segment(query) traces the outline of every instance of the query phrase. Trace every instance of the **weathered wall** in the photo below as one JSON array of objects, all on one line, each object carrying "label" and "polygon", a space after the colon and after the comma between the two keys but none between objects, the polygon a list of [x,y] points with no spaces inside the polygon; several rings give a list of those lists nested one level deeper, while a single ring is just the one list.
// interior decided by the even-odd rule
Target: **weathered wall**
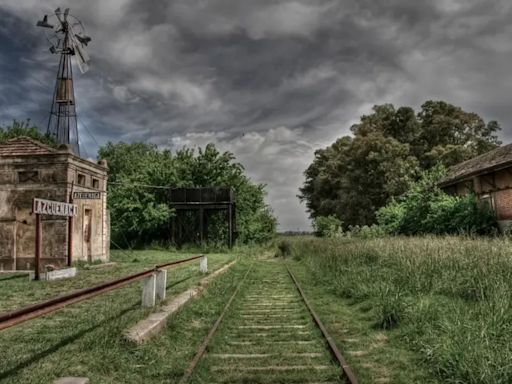
[{"label": "weathered wall", "polygon": [[512,220],[512,189],[505,189],[507,190],[498,191],[494,193],[494,197],[496,206],[497,216],[498,220]]},{"label": "weathered wall", "polygon": [[[474,190],[480,198],[483,197],[490,198],[496,213],[497,218],[500,223],[500,227],[504,228],[510,224],[509,221],[512,220],[512,171],[505,169],[493,173],[477,176],[473,178],[473,184]],[[468,193],[467,181],[464,181],[445,188],[445,190],[449,190],[454,191],[457,195],[462,196]]]},{"label": "weathered wall", "polygon": [[[108,236],[110,229],[106,224],[107,217],[106,204],[106,192],[107,180],[106,171],[100,169],[89,162],[81,161],[74,159],[71,163],[68,169],[68,182],[73,185],[73,191],[78,192],[101,192],[101,198],[98,200],[74,200],[74,204],[78,205],[78,216],[74,219],[73,234],[73,258],[76,260],[84,260],[88,261],[101,260],[108,261],[109,253],[108,251],[109,247]],[[90,236],[90,241],[86,242],[87,228],[87,224],[89,224]],[[87,220],[86,213],[90,213],[89,220]],[[81,184],[78,183],[80,178]],[[96,186],[93,184],[97,182]]]},{"label": "weathered wall", "polygon": [[[10,270],[15,269],[24,270],[33,268],[35,251],[35,215],[31,214],[33,198],[39,198],[67,202],[71,191],[71,184],[77,180],[78,171],[91,179],[99,180],[98,189],[88,185],[74,187],[78,191],[106,190],[106,169],[84,160],[76,158],[65,152],[61,153],[27,156],[10,156],[0,157],[0,270]],[[108,259],[108,253],[105,249],[105,238],[110,228],[105,229],[106,212],[106,194],[102,192],[102,199],[97,201],[78,201],[79,210],[78,215],[74,220],[74,260],[85,259],[90,256],[89,260]],[[52,216],[42,216],[43,241],[42,246],[42,265],[49,264],[64,265],[67,260],[67,218]],[[90,253],[84,252],[83,241],[83,214],[85,209],[91,209],[93,223],[92,228]],[[38,172],[29,180],[23,180],[22,172]]]}]

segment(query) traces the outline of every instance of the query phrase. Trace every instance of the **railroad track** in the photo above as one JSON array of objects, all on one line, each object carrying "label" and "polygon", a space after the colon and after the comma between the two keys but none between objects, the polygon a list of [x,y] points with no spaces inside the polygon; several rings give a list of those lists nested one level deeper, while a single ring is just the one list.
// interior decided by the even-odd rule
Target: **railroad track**
[{"label": "railroad track", "polygon": [[241,281],[191,363],[180,383],[293,383],[316,384],[345,383],[356,384],[357,380],[318,317],[309,304],[297,280],[283,263],[272,261],[256,261]]}]

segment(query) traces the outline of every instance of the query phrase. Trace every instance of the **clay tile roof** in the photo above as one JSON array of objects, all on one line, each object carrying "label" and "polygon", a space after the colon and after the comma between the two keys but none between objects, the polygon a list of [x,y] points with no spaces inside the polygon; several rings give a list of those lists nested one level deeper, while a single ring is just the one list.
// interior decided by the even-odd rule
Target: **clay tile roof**
[{"label": "clay tile roof", "polygon": [[512,166],[512,144],[507,144],[509,145],[502,146],[476,157],[450,167],[447,175],[439,184],[442,186],[447,186],[458,182],[468,177],[474,176],[509,166]]},{"label": "clay tile roof", "polygon": [[20,137],[11,139],[4,143],[0,145],[0,156],[14,156],[37,155],[52,154],[58,152],[57,150],[35,140],[28,137]]}]

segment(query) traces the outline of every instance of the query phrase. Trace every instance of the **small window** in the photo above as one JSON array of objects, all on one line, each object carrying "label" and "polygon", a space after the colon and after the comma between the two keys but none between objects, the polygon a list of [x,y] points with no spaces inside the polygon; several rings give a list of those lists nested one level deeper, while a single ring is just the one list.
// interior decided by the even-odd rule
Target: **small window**
[{"label": "small window", "polygon": [[494,206],[492,196],[488,194],[484,195],[483,194],[480,198],[480,206],[484,209],[491,211],[494,211]]},{"label": "small window", "polygon": [[86,179],[85,175],[81,174],[78,174],[77,183],[79,185],[85,186],[85,179]]},{"label": "small window", "polygon": [[37,171],[22,171],[18,172],[18,179],[19,183],[35,183],[39,182],[39,172]]},{"label": "small window", "polygon": [[92,182],[92,187],[96,189],[99,189],[99,181],[98,179],[94,179],[93,177]]}]

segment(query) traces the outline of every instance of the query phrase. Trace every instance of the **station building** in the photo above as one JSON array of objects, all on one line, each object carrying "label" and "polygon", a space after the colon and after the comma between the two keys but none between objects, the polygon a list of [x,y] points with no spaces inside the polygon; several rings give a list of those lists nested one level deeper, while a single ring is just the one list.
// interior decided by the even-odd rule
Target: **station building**
[{"label": "station building", "polygon": [[[35,249],[35,216],[32,212],[33,199],[38,198],[62,202],[72,202],[78,206],[77,216],[73,217],[72,250],[72,261],[81,260],[90,262],[98,260],[107,261],[109,257],[110,231],[110,222],[107,207],[107,161],[93,162],[74,155],[70,147],[65,144],[56,149],[26,137],[19,137],[0,145],[0,271],[17,270],[30,270],[34,269]],[[68,218],[59,216],[42,216],[42,242],[41,265],[65,265],[67,261],[68,247]]]},{"label": "station building", "polygon": [[482,204],[487,206],[495,212],[501,231],[509,233],[512,228],[512,144],[508,144],[497,148],[481,155],[451,167],[448,172],[447,176],[440,182],[439,186],[446,192],[455,195],[461,196],[470,193],[474,193]]}]

